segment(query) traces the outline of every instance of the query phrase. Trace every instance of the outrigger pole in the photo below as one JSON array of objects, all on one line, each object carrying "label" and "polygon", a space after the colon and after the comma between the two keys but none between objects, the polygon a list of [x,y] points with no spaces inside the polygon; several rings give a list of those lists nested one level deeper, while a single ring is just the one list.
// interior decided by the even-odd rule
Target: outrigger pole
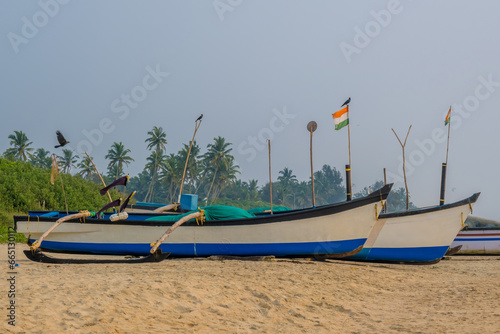
[{"label": "outrigger pole", "polygon": [[450,139],[451,123],[450,119],[451,113],[451,105],[445,120],[445,125],[448,125],[448,132],[447,145],[446,158],[446,162],[442,164],[442,169],[441,186],[440,197],[440,201],[439,205],[441,206],[444,205],[445,201],[445,192],[447,168],[448,160],[449,147]]},{"label": "outrigger pole", "polygon": [[190,143],[189,149],[186,160],[184,169],[181,183],[180,188],[178,199],[178,203],[180,203],[182,194],[185,177],[186,172],[189,159],[191,150],[195,137],[196,134],[201,124],[203,113],[195,122],[195,129],[192,140]]}]

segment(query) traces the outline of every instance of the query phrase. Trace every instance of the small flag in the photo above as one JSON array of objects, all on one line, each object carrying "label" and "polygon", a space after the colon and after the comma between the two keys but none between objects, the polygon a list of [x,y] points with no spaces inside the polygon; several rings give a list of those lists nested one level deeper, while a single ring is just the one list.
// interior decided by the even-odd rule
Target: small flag
[{"label": "small flag", "polygon": [[109,203],[104,206],[96,213],[96,217],[99,217],[100,213],[112,207],[115,207],[120,205],[121,199],[118,199],[114,201],[110,203]]},{"label": "small flag", "polygon": [[333,114],[332,115],[334,119],[335,126],[335,130],[339,130],[349,124],[349,117],[348,106],[345,107],[339,111]]},{"label": "small flag", "polygon": [[100,194],[102,195],[106,194],[107,191],[113,187],[121,185],[125,186],[126,185],[128,180],[129,180],[129,176],[127,173],[127,175],[116,180],[112,183],[104,188],[100,190]]},{"label": "small flag", "polygon": [[450,108],[447,114],[445,121],[445,126],[449,124],[450,122],[451,106],[450,107]]},{"label": "small flag", "polygon": [[135,195],[136,191],[135,191],[131,193],[128,197],[122,204],[119,210],[119,212],[125,211],[124,210],[126,207],[130,199]]}]

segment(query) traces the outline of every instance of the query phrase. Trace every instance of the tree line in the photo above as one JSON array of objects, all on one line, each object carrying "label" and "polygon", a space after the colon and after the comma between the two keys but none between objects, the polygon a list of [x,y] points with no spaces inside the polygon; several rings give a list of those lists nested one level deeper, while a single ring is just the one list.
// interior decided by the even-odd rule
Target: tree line
[{"label": "tree line", "polygon": [[[240,171],[232,152],[232,144],[219,136],[207,145],[204,153],[195,140],[192,146],[183,187],[183,193],[197,194],[207,204],[225,204],[247,208],[270,205],[270,182],[260,186],[255,179],[244,181],[238,178]],[[176,153],[166,154],[167,139],[165,131],[160,127],[155,126],[147,134],[145,146],[150,152],[143,169],[138,175],[131,177],[127,187],[137,192],[135,197],[137,201],[164,203],[172,203],[177,201],[190,143],[186,144]],[[294,208],[311,207],[311,180],[299,181],[291,169],[284,167],[279,173],[277,181],[272,183],[273,195],[273,204]],[[29,162],[34,168],[51,169],[51,153],[43,148],[34,149],[26,134],[21,131],[16,131],[8,136],[11,145],[1,156],[8,160]],[[316,205],[322,205],[344,201],[346,194],[342,173],[334,167],[323,165],[321,169],[314,172]],[[62,154],[57,156],[59,168],[63,173],[75,175],[89,181],[100,184],[101,182],[90,160],[85,156],[80,157],[70,150],[62,148]],[[103,176],[107,184],[125,174],[124,170],[134,160],[131,154],[131,150],[126,148],[122,142],[113,142],[105,157],[108,163],[106,172]],[[392,190],[387,204],[389,211],[405,210],[405,193],[404,188]],[[354,195],[362,196],[383,186],[383,182],[378,181]]]}]

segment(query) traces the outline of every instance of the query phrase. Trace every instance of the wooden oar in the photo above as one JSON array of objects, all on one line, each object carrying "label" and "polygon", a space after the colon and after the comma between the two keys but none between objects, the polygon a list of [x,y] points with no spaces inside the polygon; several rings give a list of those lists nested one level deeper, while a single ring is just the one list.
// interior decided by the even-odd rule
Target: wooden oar
[{"label": "wooden oar", "polygon": [[76,214],[68,215],[57,220],[55,224],[51,227],[37,240],[30,246],[31,251],[35,251],[38,247],[39,248],[43,240],[58,226],[64,222],[69,220],[74,219],[91,216],[91,213],[88,211],[83,211],[81,212]]},{"label": "wooden oar", "polygon": [[152,249],[151,247],[150,253],[153,254],[157,251],[158,248],[169,235],[178,227],[187,221],[194,218],[199,218],[203,216],[203,212],[196,212],[191,214],[190,214],[182,218],[169,228],[161,238],[151,244]]}]

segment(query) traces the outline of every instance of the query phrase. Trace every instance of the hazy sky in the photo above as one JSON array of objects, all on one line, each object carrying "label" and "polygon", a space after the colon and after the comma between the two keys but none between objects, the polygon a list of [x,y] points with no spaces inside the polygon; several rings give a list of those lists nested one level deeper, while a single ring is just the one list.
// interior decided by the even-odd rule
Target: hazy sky
[{"label": "hazy sky", "polygon": [[314,162],[316,170],[326,163],[342,170],[348,161],[346,128],[335,132],[332,115],[349,96],[353,99],[350,108],[353,181],[355,192],[381,178],[385,166],[397,186],[403,186],[401,176],[401,148],[390,128],[404,138],[409,125],[413,125],[407,145],[408,182],[412,200],[420,207],[439,203],[440,175],[446,152],[446,129],[444,119],[450,105],[454,105],[448,175],[447,202],[459,200],[479,191],[483,192],[473,213],[478,216],[500,220],[498,209],[499,165],[500,84],[499,1],[348,1],[272,0],[95,1],[42,0],[37,1],[2,1],[0,7],[1,62],[0,95],[0,153],[9,147],[8,135],[15,130],[25,131],[35,148],[41,147],[57,153],[55,131],[61,129],[77,153],[88,150],[102,171],[106,169],[105,155],[113,142],[123,142],[135,160],[126,170],[133,176],[141,171],[149,154],[144,141],[153,126],[161,126],[167,133],[167,153],[175,153],[191,139],[195,120],[202,112],[205,116],[196,140],[203,149],[218,135],[232,143],[243,181],[256,178],[262,186],[267,178],[267,151],[264,147],[266,138],[272,136],[273,180],[284,166],[292,169],[299,179],[306,180],[309,175],[309,135],[305,127],[311,119],[319,123],[314,138]]}]

